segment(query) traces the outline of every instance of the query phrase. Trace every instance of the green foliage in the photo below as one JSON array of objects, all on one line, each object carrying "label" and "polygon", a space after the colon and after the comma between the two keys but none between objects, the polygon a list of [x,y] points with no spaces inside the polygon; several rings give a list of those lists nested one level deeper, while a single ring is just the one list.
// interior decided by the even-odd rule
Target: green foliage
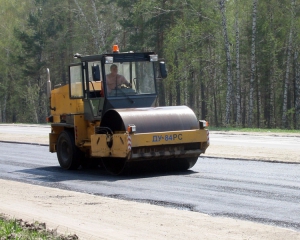
[{"label": "green foliage", "polygon": [[[51,0],[0,0],[1,7],[0,22],[0,52],[3,57],[0,60],[0,122],[43,122],[49,110],[48,101],[45,95],[46,68],[50,68],[52,84],[66,83],[68,78],[67,65],[73,61],[73,54],[77,52],[85,55],[110,52],[112,44],[119,44],[121,51],[154,51],[166,60],[169,74],[168,78],[158,83],[160,105],[189,105],[195,112],[197,117],[205,119],[215,126],[221,126],[225,116],[227,83],[227,66],[219,1],[203,0],[155,0],[151,1],[139,0],[95,0],[89,1],[71,0],[65,1]],[[255,67],[253,120],[256,127],[276,128],[281,126],[285,74],[287,67],[287,52],[289,31],[293,25],[292,57],[299,52],[300,4],[293,6],[289,0],[258,1],[257,12],[257,29],[255,33],[256,53]],[[240,92],[241,125],[246,127],[248,119],[249,92],[252,31],[253,1],[232,0],[226,2],[226,16],[230,53],[232,57],[230,65],[233,77],[232,106],[230,110],[230,125],[236,125],[237,111],[236,96]],[[290,64],[290,72],[288,79],[287,128],[298,128],[300,120],[295,105],[299,97],[294,90],[297,83],[295,79],[299,66],[299,60],[295,58]],[[238,90],[237,74],[239,70],[241,86]],[[239,59],[240,68],[237,69],[236,59]],[[237,25],[239,35],[237,39]]]},{"label": "green foliage", "polygon": [[[45,61],[47,54],[46,49],[49,39],[57,37],[58,32],[62,31],[62,26],[58,19],[54,20],[54,18],[49,17],[45,9],[47,1],[40,1],[36,0],[36,8],[29,15],[27,21],[27,29],[23,31],[16,29],[15,32],[16,39],[21,43],[21,51],[18,55],[18,61],[23,78],[19,83],[22,85],[22,91],[19,96],[23,106],[17,110],[17,117],[22,119],[26,122],[31,122],[40,123],[45,121],[46,110],[44,110],[45,94],[45,82],[43,78],[43,71],[45,71],[46,65],[46,61]],[[20,115],[21,110],[26,109],[25,113]]]}]

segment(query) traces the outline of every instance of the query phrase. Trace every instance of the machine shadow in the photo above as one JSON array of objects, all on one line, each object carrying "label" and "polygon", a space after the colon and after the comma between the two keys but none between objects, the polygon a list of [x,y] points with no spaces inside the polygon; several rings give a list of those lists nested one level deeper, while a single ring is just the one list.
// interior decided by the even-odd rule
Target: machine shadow
[{"label": "machine shadow", "polygon": [[131,168],[125,172],[121,175],[112,175],[106,172],[105,168],[86,168],[75,170],[65,170],[58,166],[48,166],[46,167],[32,168],[20,170],[16,171],[18,172],[31,175],[30,180],[47,183],[59,183],[59,182],[76,180],[83,181],[104,181],[115,182],[121,180],[140,179],[161,177],[168,176],[181,175],[179,176],[188,175],[199,173],[192,170],[181,171],[169,169],[160,169],[155,167],[139,169],[135,167]]}]

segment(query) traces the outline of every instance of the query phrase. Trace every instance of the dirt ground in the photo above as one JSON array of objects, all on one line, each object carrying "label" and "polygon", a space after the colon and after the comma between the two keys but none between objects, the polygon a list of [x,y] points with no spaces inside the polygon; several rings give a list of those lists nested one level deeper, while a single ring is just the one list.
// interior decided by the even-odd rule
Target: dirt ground
[{"label": "dirt ground", "polygon": [[[137,203],[129,201],[120,200],[63,190],[4,180],[0,180],[1,191],[0,192],[0,212],[10,217],[21,218],[27,221],[34,221],[45,222],[48,228],[57,229],[58,232],[63,234],[68,233],[77,234],[80,239],[223,239],[230,239],[234,240],[247,239],[264,239],[268,240],[283,239],[300,239],[300,232],[282,228],[234,219],[219,217],[214,217],[204,214],[182,210],[171,209],[144,203]],[[8,134],[0,132],[0,141],[15,141],[48,144],[48,140],[47,136],[40,136],[29,134],[22,135],[18,134]],[[231,158],[234,151],[225,146],[210,146],[210,149],[205,156],[217,156],[221,153],[223,157]],[[262,157],[268,158],[268,152],[261,151]],[[240,154],[247,153],[247,149],[244,149]],[[247,155],[243,158],[247,159]]]}]

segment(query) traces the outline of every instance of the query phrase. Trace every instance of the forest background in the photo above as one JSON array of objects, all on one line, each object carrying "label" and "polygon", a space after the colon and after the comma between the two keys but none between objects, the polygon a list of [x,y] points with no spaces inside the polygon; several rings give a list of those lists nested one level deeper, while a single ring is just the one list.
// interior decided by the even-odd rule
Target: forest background
[{"label": "forest background", "polygon": [[68,78],[68,65],[74,61],[73,57],[74,53],[89,55],[111,52],[112,44],[118,44],[122,51],[154,51],[164,58],[168,68],[168,78],[158,82],[159,98],[159,105],[187,105],[194,110],[198,118],[208,120],[212,126],[226,126],[269,128],[300,129],[300,9],[299,0],[131,0],[0,0],[0,122],[44,123],[49,113],[49,105],[46,93],[46,68],[50,68],[52,85],[65,84]]}]

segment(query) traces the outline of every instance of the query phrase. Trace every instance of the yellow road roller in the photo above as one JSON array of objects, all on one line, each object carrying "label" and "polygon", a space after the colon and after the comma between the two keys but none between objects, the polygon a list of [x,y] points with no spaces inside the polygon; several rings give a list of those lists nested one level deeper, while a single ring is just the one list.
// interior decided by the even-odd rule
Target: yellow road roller
[{"label": "yellow road roller", "polygon": [[49,136],[49,152],[56,152],[59,163],[62,168],[69,170],[78,168],[94,162],[100,163],[109,173],[116,175],[123,173],[134,163],[164,163],[172,169],[186,170],[194,166],[200,154],[204,153],[209,145],[209,133],[207,129],[208,123],[203,120],[198,120],[192,110],[186,106],[171,106],[161,107],[157,106],[157,78],[163,79],[167,77],[166,64],[153,52],[119,52],[116,45],[114,51],[100,55],[82,56],[76,53],[77,63],[69,65],[69,79],[66,85],[58,85],[51,89],[50,73],[48,68],[47,94],[49,98],[51,113],[46,119],[51,123],[51,132]]}]

